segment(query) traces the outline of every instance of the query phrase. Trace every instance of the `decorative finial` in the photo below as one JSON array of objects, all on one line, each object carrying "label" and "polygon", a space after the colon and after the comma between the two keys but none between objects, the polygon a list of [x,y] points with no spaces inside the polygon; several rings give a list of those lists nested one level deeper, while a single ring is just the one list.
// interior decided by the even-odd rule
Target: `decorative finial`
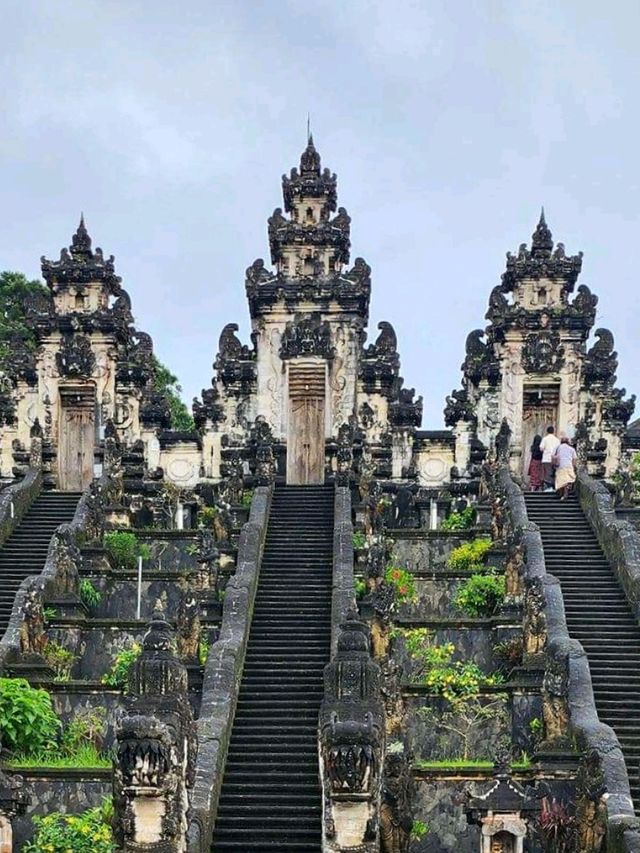
[{"label": "decorative finial", "polygon": [[305,173],[314,172],[319,175],[321,166],[321,159],[319,154],[315,148],[312,134],[309,132],[308,136],[307,147],[301,156],[300,165],[300,169],[301,173]]},{"label": "decorative finial", "polygon": [[307,144],[312,143],[312,136],[310,126],[310,113],[308,113],[307,120]]},{"label": "decorative finial", "polygon": [[90,256],[92,252],[91,248],[92,242],[85,225],[83,212],[81,214],[80,222],[77,230],[72,238],[72,243],[70,248],[73,255],[81,255]]},{"label": "decorative finial", "polygon": [[553,249],[553,239],[552,234],[546,222],[544,208],[542,206],[539,222],[532,236],[532,255],[550,253]]}]

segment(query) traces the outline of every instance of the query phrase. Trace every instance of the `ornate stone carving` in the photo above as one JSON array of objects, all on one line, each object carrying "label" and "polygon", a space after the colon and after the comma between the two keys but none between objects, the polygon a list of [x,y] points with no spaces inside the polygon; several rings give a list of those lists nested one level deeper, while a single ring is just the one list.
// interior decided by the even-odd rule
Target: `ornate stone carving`
[{"label": "ornate stone carving", "polygon": [[560,346],[560,338],[557,332],[542,331],[536,334],[531,334],[526,337],[522,352],[522,366],[527,373],[544,373],[560,370],[564,363],[564,347]]},{"label": "ornate stone carving", "polygon": [[450,427],[454,427],[460,421],[471,422],[475,421],[475,414],[474,407],[469,399],[467,391],[462,389],[458,391],[454,389],[446,399],[446,405],[444,411],[445,424]]},{"label": "ornate stone carving", "polygon": [[187,792],[193,783],[196,742],[194,724],[188,694],[187,668],[176,657],[172,632],[162,613],[156,610],[143,641],[143,651],[134,665],[130,678],[130,692],[134,698],[117,731],[117,747],[114,762],[114,833],[117,846],[126,853],[142,853],[152,848],[168,853],[183,853],[188,801]]},{"label": "ornate stone carving", "polygon": [[355,437],[355,429],[352,423],[347,422],[342,424],[338,431],[338,446],[336,456],[336,483],[341,486],[348,486],[352,477],[354,457],[353,448]]},{"label": "ornate stone carving", "polygon": [[473,331],[467,336],[466,345],[466,356],[462,366],[465,377],[475,385],[485,379],[492,386],[496,385],[500,378],[500,372],[499,365],[494,355],[493,348],[490,343],[486,343],[482,340],[485,335],[484,330],[478,329]]},{"label": "ornate stone carving", "polygon": [[88,378],[93,374],[96,364],[95,356],[89,339],[82,335],[64,335],[60,349],[56,356],[56,363],[59,375],[67,378],[76,377]]},{"label": "ornate stone carving", "polygon": [[411,810],[411,801],[415,785],[412,775],[410,759],[402,752],[388,752],[385,756],[380,812],[380,836],[382,853],[408,853],[410,844],[413,821]]},{"label": "ornate stone carving", "polygon": [[282,337],[280,355],[282,359],[286,359],[304,356],[315,356],[329,360],[333,358],[335,354],[331,339],[331,330],[328,322],[322,321],[319,313],[315,312],[307,315],[298,316],[287,324]]},{"label": "ornate stone carving", "polygon": [[583,363],[583,383],[589,388],[596,384],[600,384],[611,387],[615,384],[618,361],[617,354],[614,350],[614,339],[612,333],[604,328],[600,328],[595,331],[596,341],[587,353]]},{"label": "ornate stone carving", "polygon": [[500,465],[508,465],[510,457],[510,448],[512,432],[508,422],[506,418],[504,418],[495,439],[496,457],[497,460]]},{"label": "ornate stone carving", "polygon": [[384,748],[384,711],[380,696],[380,670],[370,657],[368,631],[354,611],[342,626],[335,657],[325,670],[325,693],[320,712],[319,730],[325,815],[325,851],[336,851],[352,847],[366,853],[373,853],[379,849],[377,821]]},{"label": "ornate stone carving", "polygon": [[576,822],[578,838],[577,850],[581,853],[600,853],[606,833],[607,823],[607,808],[604,796],[607,791],[601,764],[601,757],[596,749],[589,749],[583,755],[576,782]]},{"label": "ornate stone carving", "polygon": [[582,252],[572,257],[566,257],[563,243],[558,243],[554,251],[553,239],[542,211],[538,224],[532,236],[531,249],[528,251],[526,244],[521,244],[517,256],[507,253],[507,259],[506,270],[502,277],[503,285],[506,290],[511,290],[520,281],[524,279],[538,279],[545,278],[563,280],[569,290],[574,286],[582,266]]}]

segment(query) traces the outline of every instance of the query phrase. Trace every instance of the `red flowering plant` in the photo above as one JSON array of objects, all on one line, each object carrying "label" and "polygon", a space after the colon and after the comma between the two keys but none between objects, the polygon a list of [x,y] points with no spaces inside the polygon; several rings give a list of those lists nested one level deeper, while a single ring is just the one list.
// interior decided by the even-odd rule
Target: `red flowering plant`
[{"label": "red flowering plant", "polygon": [[385,571],[385,580],[393,589],[396,603],[415,602],[417,597],[414,576],[406,569],[392,565],[388,565]]}]

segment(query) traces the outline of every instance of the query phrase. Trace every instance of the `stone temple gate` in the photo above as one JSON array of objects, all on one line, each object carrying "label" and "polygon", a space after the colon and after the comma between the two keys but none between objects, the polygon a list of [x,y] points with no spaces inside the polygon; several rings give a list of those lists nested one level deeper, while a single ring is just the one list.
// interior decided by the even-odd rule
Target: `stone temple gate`
[{"label": "stone temple gate", "polygon": [[[529,243],[507,255],[506,268],[489,296],[485,325],[468,333],[460,386],[446,398],[443,429],[422,430],[423,400],[403,381],[397,336],[388,319],[370,324],[371,269],[361,256],[351,260],[350,217],[337,199],[337,182],[309,137],[298,166],[282,178],[283,205],[268,218],[269,264],[256,259],[245,272],[251,338],[242,342],[236,321],[221,328],[211,383],[193,403],[193,428],[176,430],[151,338],[134,324],[131,301],[110,257],[94,246],[83,219],[58,260],[41,259],[46,288],[23,306],[31,335],[10,341],[0,391],[0,692],[40,690],[51,728],[37,754],[8,728],[0,734],[7,760],[0,771],[0,850],[20,849],[40,832],[32,817],[96,808],[112,792],[114,827],[91,811],[99,836],[126,853],[312,853],[543,853],[640,853],[640,625],[640,424],[629,424],[636,400],[616,385],[617,360],[612,333],[595,322],[598,299],[579,278],[583,260],[554,241],[543,211]],[[565,501],[526,489],[530,442],[550,424],[576,442],[580,462],[574,493]],[[69,732],[80,732],[97,766],[76,766]]]}]

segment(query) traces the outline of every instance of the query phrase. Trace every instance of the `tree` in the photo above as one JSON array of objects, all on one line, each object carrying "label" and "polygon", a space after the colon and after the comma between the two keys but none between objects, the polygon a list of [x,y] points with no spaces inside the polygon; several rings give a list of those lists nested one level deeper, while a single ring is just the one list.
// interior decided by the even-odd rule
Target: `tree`
[{"label": "tree", "polygon": [[153,358],[154,366],[154,388],[165,395],[169,404],[171,415],[171,425],[173,429],[184,431],[190,431],[194,429],[194,421],[181,397],[182,389],[176,377],[154,354]]},{"label": "tree", "polygon": [[0,370],[4,365],[11,341],[17,335],[23,338],[28,346],[35,348],[36,344],[36,337],[32,328],[28,325],[25,309],[25,301],[27,297],[40,294],[47,295],[48,291],[45,285],[36,280],[29,280],[21,272],[3,271],[0,275]]}]

